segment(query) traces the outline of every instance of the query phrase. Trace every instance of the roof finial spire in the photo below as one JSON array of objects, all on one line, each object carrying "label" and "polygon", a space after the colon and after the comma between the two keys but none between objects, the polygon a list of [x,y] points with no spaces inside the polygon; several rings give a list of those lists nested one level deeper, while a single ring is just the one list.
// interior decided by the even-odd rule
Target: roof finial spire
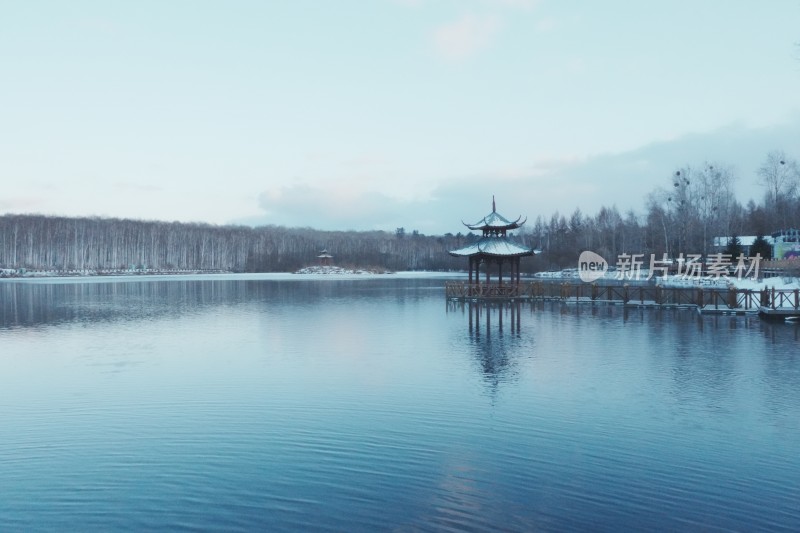
[{"label": "roof finial spire", "polygon": [[492,205],[492,212],[495,213],[496,211],[495,201],[495,197],[493,194]]}]

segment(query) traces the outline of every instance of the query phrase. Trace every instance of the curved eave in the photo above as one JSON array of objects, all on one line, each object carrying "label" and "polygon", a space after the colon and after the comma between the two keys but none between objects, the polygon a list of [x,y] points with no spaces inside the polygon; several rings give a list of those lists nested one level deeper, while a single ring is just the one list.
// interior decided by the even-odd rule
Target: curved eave
[{"label": "curved eave", "polygon": [[471,245],[447,252],[452,256],[459,257],[466,257],[479,254],[481,253],[477,243]]},{"label": "curved eave", "polygon": [[496,254],[483,252],[469,253],[457,253],[460,251],[450,251],[448,252],[451,256],[458,257],[468,257],[481,256],[497,258],[500,257],[506,258],[521,257],[532,256],[536,254],[532,251],[515,253],[513,254]]},{"label": "curved eave", "polygon": [[463,257],[477,256],[478,255],[492,257],[517,257],[530,256],[534,255],[534,251],[527,247],[522,246],[504,238],[497,237],[483,239],[471,245],[447,252],[452,256]]},{"label": "curved eave", "polygon": [[492,213],[474,224],[469,224],[462,221],[462,224],[471,230],[483,230],[489,228],[496,230],[511,230],[519,228],[525,223],[527,219],[520,221],[523,216],[519,216],[515,221],[510,221],[496,213]]}]

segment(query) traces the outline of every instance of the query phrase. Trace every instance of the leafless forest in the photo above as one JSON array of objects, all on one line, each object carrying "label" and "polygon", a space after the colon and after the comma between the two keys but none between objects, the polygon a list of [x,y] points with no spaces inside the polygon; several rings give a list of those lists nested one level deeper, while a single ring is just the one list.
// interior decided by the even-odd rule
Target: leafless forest
[{"label": "leafless forest", "polygon": [[[754,176],[739,176],[734,168],[721,163],[705,163],[695,166],[687,165],[666,174],[662,185],[655,188],[647,197],[643,212],[631,210],[620,212],[616,206],[602,207],[594,217],[576,210],[569,216],[556,213],[549,217],[538,217],[527,225],[525,238],[529,244],[546,252],[532,261],[533,269],[574,266],[581,250],[592,250],[611,260],[622,253],[667,254],[670,258],[682,254],[707,254],[713,252],[712,246],[714,237],[767,236],[781,229],[800,228],[800,164],[784,152],[778,150],[768,153]],[[734,187],[738,179],[752,180],[762,187],[763,195],[761,201],[750,200],[744,205],[735,198]],[[772,251],[764,249],[761,257]]]},{"label": "leafless forest", "polygon": [[330,250],[337,265],[368,267],[392,270],[441,269],[458,268],[462,266],[445,251],[459,245],[466,237],[430,237],[406,232],[331,232],[305,228],[226,226],[95,218],[73,218],[32,215],[5,215],[0,217],[0,267],[36,270],[126,270],[134,269],[181,270],[219,270],[237,272],[273,272],[292,271],[304,266],[315,264],[321,249]]},{"label": "leafless forest", "polygon": [[[457,270],[465,268],[464,263],[446,253],[478,237],[472,234],[429,236],[399,228],[393,232],[324,231],[306,228],[227,226],[113,219],[6,214],[0,217],[0,268],[40,270],[129,270],[133,269],[180,270],[218,270],[236,272],[286,272],[317,263],[320,250],[328,249],[337,265],[392,270]],[[523,262],[523,270],[534,271],[574,266],[581,251],[592,250],[609,259],[623,253],[666,254],[709,254],[714,236],[768,235],[779,229],[800,227],[800,165],[780,150],[769,153],[754,179],[764,188],[762,202],[739,203],[733,191],[736,173],[724,164],[704,164],[698,167],[686,166],[674,171],[647,197],[643,215],[632,210],[622,213],[615,206],[602,208],[593,217],[576,210],[570,215],[532,216],[516,238],[543,253]]]}]

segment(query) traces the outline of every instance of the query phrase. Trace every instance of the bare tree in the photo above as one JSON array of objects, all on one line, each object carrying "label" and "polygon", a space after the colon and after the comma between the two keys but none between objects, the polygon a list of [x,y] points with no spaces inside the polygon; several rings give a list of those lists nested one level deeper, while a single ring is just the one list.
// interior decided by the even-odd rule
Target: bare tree
[{"label": "bare tree", "polygon": [[732,187],[735,177],[730,167],[724,165],[707,163],[701,172],[695,174],[697,186],[697,210],[702,228],[702,246],[703,256],[707,255],[709,243],[713,235],[730,236],[730,212],[735,199]]},{"label": "bare tree", "polygon": [[766,207],[773,224],[781,224],[785,227],[787,222],[788,210],[788,205],[794,198],[800,185],[800,169],[796,160],[788,158],[782,149],[769,152],[764,163],[758,170],[759,184],[766,188]]},{"label": "bare tree", "polygon": [[[673,237],[669,232],[673,227],[671,207],[672,205],[672,197],[667,191],[661,188],[658,188],[648,195],[647,204],[647,224],[650,230],[653,251],[665,253],[669,256],[674,249],[670,245]],[[659,235],[663,235],[663,241],[659,242],[660,240]]]}]

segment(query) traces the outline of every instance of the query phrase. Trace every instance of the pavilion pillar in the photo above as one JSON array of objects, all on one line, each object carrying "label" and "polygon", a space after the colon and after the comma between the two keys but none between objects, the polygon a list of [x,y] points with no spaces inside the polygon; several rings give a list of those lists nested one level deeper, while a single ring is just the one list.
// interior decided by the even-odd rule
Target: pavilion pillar
[{"label": "pavilion pillar", "polygon": [[502,273],[503,259],[501,258],[499,259],[498,260],[498,282],[500,286],[502,286],[503,272]]},{"label": "pavilion pillar", "polygon": [[476,283],[477,283],[480,263],[476,257],[472,257],[471,259],[472,263],[472,275],[471,282]]}]

